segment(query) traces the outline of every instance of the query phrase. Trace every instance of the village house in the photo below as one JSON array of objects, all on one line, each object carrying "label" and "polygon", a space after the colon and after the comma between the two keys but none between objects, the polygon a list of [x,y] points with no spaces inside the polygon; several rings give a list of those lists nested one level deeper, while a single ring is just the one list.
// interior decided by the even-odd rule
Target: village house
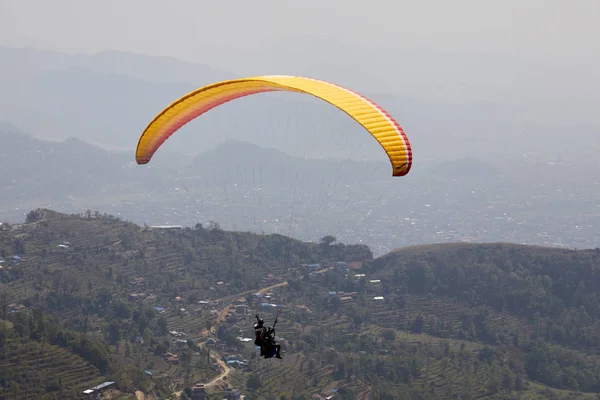
[{"label": "village house", "polygon": [[13,303],[8,305],[8,307],[11,313],[21,311],[26,309],[26,306],[22,304]]},{"label": "village house", "polygon": [[174,364],[179,364],[179,359],[178,355],[177,355],[169,352],[165,354],[165,360],[167,363]]},{"label": "village house", "polygon": [[186,348],[188,344],[188,340],[182,339],[174,339],[173,341],[172,339],[172,344],[178,348],[178,349],[182,349]]},{"label": "village house", "polygon": [[348,264],[348,268],[352,270],[358,270],[362,268],[363,264],[361,261],[355,261],[353,262],[349,262]]},{"label": "village house", "polygon": [[273,275],[272,273],[268,273],[262,280],[263,283],[267,285],[270,285],[275,284],[278,282],[278,278]]},{"label": "village house", "polygon": [[191,400],[205,400],[206,398],[206,393],[205,386],[202,384],[196,383],[192,389],[192,396]]},{"label": "village house", "polygon": [[241,398],[241,394],[240,390],[235,389],[231,388],[227,388],[224,390],[223,399],[226,400],[240,400]]},{"label": "village house", "polygon": [[89,400],[96,399],[100,399],[102,394],[115,386],[115,382],[112,382],[108,381],[87,390],[83,391],[83,393],[86,397]]},{"label": "village house", "polygon": [[134,286],[139,286],[144,285],[145,281],[146,280],[142,277],[138,277],[136,278],[135,278],[129,283]]},{"label": "village house", "polygon": [[317,263],[315,264],[308,264],[307,267],[309,271],[309,272],[313,272],[322,269],[321,264]]},{"label": "village house", "polygon": [[248,305],[246,304],[238,304],[240,305],[236,305],[236,313],[240,315],[244,315],[248,314]]},{"label": "village house", "polygon": [[130,293],[128,297],[128,300],[133,301],[142,300],[148,297],[147,296],[145,293]]}]

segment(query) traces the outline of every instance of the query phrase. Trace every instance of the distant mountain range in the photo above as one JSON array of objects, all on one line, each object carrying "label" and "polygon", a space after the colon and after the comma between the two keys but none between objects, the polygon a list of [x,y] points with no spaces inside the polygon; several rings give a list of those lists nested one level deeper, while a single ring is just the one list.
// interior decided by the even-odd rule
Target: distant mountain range
[{"label": "distant mountain range", "polygon": [[[175,176],[179,178],[191,177],[192,187],[198,185],[206,186],[213,182],[215,175],[219,177],[218,186],[223,183],[247,183],[247,177],[239,175],[256,169],[256,180],[264,179],[263,184],[276,184],[285,178],[285,174],[301,172],[317,180],[331,179],[331,175],[340,171],[339,162],[328,160],[307,160],[290,156],[274,149],[264,149],[252,144],[236,141],[227,141],[213,149],[185,162],[171,163],[172,158],[159,158],[146,166],[138,166],[135,162],[133,152],[117,151],[111,152],[78,139],[70,138],[63,141],[48,141],[37,139],[14,126],[5,123],[0,125],[0,168],[3,172],[0,176],[0,198],[13,204],[30,201],[62,201],[71,198],[92,196],[107,192],[122,196],[167,184]],[[357,163],[353,164],[344,163],[345,176],[357,181],[366,179],[364,164]],[[382,163],[374,166],[382,170],[387,166]],[[390,174],[386,171],[381,174],[387,178]]]},{"label": "distant mountain range", "polygon": [[[122,52],[104,52],[92,55],[68,54],[29,48],[19,49],[0,47],[0,118],[14,123],[38,137],[48,139],[62,139],[73,137],[111,149],[134,149],[142,131],[155,114],[172,101],[191,90],[208,83],[237,76],[232,73],[206,66],[163,57],[153,57]],[[223,105],[185,126],[164,144],[159,153],[170,151],[194,156],[230,139],[246,141],[264,147],[272,147],[296,156],[349,158],[377,160],[382,150],[363,129],[338,110],[309,96],[277,93],[252,96]],[[570,135],[579,140],[564,141],[564,127],[535,126],[523,119],[513,107],[483,102],[463,105],[437,104],[389,93],[367,92],[362,93],[379,103],[398,119],[410,138],[417,159],[457,158],[475,155],[482,158],[494,155],[532,153],[562,155],[590,153],[590,144],[599,141],[595,127],[570,128]],[[565,143],[559,150],[554,143],[561,140]],[[340,77],[339,81],[343,83],[348,80]]]},{"label": "distant mountain range", "polygon": [[[106,197],[111,195],[116,199],[153,191],[165,185],[171,187],[178,181],[185,180],[185,184],[190,191],[213,186],[234,185],[269,185],[275,187],[283,187],[300,181],[305,189],[341,184],[365,182],[397,182],[399,178],[392,178],[390,167],[384,154],[379,162],[301,158],[286,154],[276,149],[263,148],[247,142],[229,140],[193,158],[181,158],[168,152],[159,156],[148,165],[139,166],[135,163],[133,151],[109,151],[76,138],[68,138],[63,141],[50,141],[37,139],[16,126],[6,123],[0,123],[0,168],[3,172],[0,176],[0,206],[34,203],[42,205],[46,202],[67,202],[77,199],[89,201],[94,204],[94,196]],[[458,160],[454,162],[434,163],[425,163],[426,169],[410,175],[438,174],[440,170],[449,172],[462,169],[461,177],[468,176],[470,166],[463,166],[464,161]],[[477,163],[477,176],[491,177],[497,173],[494,167],[482,161],[471,159],[471,163]]]}]

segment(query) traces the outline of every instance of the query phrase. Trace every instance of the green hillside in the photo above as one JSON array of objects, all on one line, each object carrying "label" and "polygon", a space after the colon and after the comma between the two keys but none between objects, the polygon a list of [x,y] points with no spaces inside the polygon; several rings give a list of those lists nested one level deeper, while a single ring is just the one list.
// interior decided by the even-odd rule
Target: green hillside
[{"label": "green hillside", "polygon": [[[199,349],[195,349],[194,338],[207,334],[216,317],[207,306],[199,306],[199,300],[212,300],[211,308],[219,307],[237,293],[250,292],[270,284],[282,283],[297,272],[291,267],[305,261],[371,259],[373,253],[365,246],[330,245],[324,253],[322,245],[301,242],[278,235],[263,236],[240,232],[224,232],[215,223],[207,227],[197,226],[193,229],[166,229],[137,226],[114,217],[90,212],[83,216],[62,214],[47,210],[35,210],[28,214],[26,223],[18,225],[2,224],[0,233],[2,317],[11,323],[35,310],[54,316],[60,324],[106,347],[115,368],[110,371],[96,371],[95,375],[77,363],[69,364],[56,359],[57,370],[45,369],[32,380],[25,372],[9,374],[22,389],[34,383],[52,386],[64,370],[63,387],[76,392],[105,378],[119,381],[125,367],[150,371],[153,375],[151,390],[160,396],[195,381],[210,379],[219,373],[219,368]],[[20,358],[12,357],[2,368],[17,370],[19,366],[40,362],[29,358],[35,353],[24,352]],[[129,392],[144,380],[127,378],[132,384],[120,384],[119,388]],[[188,343],[178,344],[170,331],[183,332]],[[3,344],[6,351],[13,350],[12,338]],[[168,360],[168,352],[180,358],[176,363]],[[31,346],[40,345],[39,338],[31,338]],[[69,356],[67,348],[62,354]]]},{"label": "green hillside", "polygon": [[[48,392],[47,398],[78,398],[83,390],[106,380],[117,382],[109,396],[122,399],[140,389],[149,398],[168,398],[178,392],[184,400],[195,382],[209,383],[211,398],[220,398],[223,387],[240,388],[249,399],[307,399],[318,395],[346,399],[594,399],[600,390],[599,326],[600,320],[600,250],[570,250],[506,244],[442,244],[404,248],[374,260],[367,246],[338,244],[333,236],[316,243],[306,243],[281,236],[222,231],[216,224],[191,228],[144,228],[100,213],[66,215],[47,210],[35,210],[22,225],[2,225],[0,239],[2,311],[0,376],[6,392],[0,399],[23,398]],[[255,312],[272,324],[276,310],[280,310],[276,334],[284,352],[284,360],[258,358],[253,345],[237,338],[251,337]],[[223,360],[238,354],[245,363],[224,374]],[[217,341],[214,345],[204,345],[208,336]]]},{"label": "green hillside", "polygon": [[[295,316],[290,318],[315,320],[312,337],[303,337],[305,342],[315,344],[309,350],[302,349],[305,356],[323,360],[324,351],[332,347],[343,360],[344,369],[359,368],[351,359],[357,352],[366,351],[360,358],[368,358],[373,365],[381,364],[380,373],[365,370],[363,378],[382,391],[391,391],[390,398],[398,398],[400,392],[408,392],[415,398],[468,398],[467,388],[473,398],[533,398],[533,393],[543,391],[537,382],[563,391],[550,391],[556,396],[570,396],[569,391],[595,393],[599,391],[600,366],[597,352],[598,296],[598,272],[600,268],[600,250],[569,250],[501,244],[450,244],[413,247],[403,249],[364,264],[362,270],[339,272],[332,271],[289,285],[287,298],[293,298],[313,311],[309,316]],[[415,354],[415,372],[389,362],[406,363]],[[392,383],[399,378],[406,387],[400,388]],[[368,341],[374,341],[369,350]]]}]

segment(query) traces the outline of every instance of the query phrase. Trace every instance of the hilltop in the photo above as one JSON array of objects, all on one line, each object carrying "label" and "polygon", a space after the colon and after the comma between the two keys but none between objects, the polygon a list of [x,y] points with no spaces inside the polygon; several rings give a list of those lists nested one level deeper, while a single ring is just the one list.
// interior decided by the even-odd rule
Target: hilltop
[{"label": "hilltop", "polygon": [[[34,378],[55,390],[74,391],[111,378],[125,394],[138,388],[160,397],[195,383],[216,380],[211,392],[228,385],[259,396],[291,397],[330,392],[341,398],[453,399],[458,398],[505,399],[591,399],[600,388],[598,341],[600,250],[572,250],[500,243],[482,244],[440,244],[403,248],[374,259],[367,246],[339,244],[331,235],[316,243],[303,242],[280,235],[260,235],[222,230],[216,223],[191,228],[139,226],[98,212],[72,216],[42,209],[30,212],[24,224],[2,226],[0,233],[0,256],[4,259],[0,276],[5,320],[17,327],[20,316],[34,310],[107,349],[108,370],[83,358],[72,365],[58,360],[51,376],[62,377],[60,386],[42,375]],[[279,306],[278,338],[284,347],[284,360],[279,363],[257,358],[252,345],[235,338],[250,336],[253,314],[258,312],[271,324],[275,314],[271,303]],[[33,378],[22,368],[45,365],[34,358],[37,346],[56,346],[49,335],[48,344],[30,333],[25,356],[8,358],[13,382],[18,382],[23,397]],[[52,352],[76,360],[76,349],[58,345]],[[229,363],[228,379],[222,378],[221,357]],[[154,375],[154,381],[143,377],[144,368]],[[209,336],[217,345],[203,344]]]},{"label": "hilltop", "polygon": [[[25,224],[5,225],[0,233],[2,240],[0,250],[4,259],[15,254],[28,260],[18,270],[21,277],[43,265],[47,273],[53,275],[68,271],[69,279],[76,281],[74,294],[95,293],[106,287],[125,290],[136,276],[146,275],[145,284],[154,287],[162,287],[168,295],[174,290],[185,289],[181,296],[196,290],[216,290],[219,295],[233,289],[241,291],[260,287],[261,278],[268,272],[279,275],[279,280],[291,275],[286,266],[300,261],[315,262],[325,255],[321,254],[322,247],[315,243],[303,242],[280,235],[260,235],[242,232],[230,232],[222,230],[216,222],[203,226],[199,224],[192,228],[175,227],[171,229],[144,227],[108,215],[90,211],[82,215],[68,215],[45,209],[38,209],[28,213]],[[343,261],[363,261],[373,258],[368,246],[335,244],[326,255],[330,259],[339,258]],[[9,279],[9,286],[25,283],[28,279]],[[218,281],[228,281],[227,288],[214,288]],[[38,280],[35,285],[43,285],[43,281]]]},{"label": "hilltop", "polygon": [[[61,385],[52,386],[51,392],[75,391],[109,377],[122,382],[119,388],[128,392],[144,383],[140,369],[150,370],[167,380],[162,384],[156,382],[151,386],[156,394],[165,393],[172,384],[189,379],[202,379],[219,373],[200,349],[194,349],[184,367],[194,360],[195,369],[191,376],[169,358],[170,351],[186,350],[178,347],[181,343],[169,341],[170,331],[185,332],[189,338],[196,337],[212,324],[210,309],[197,303],[202,299],[216,301],[220,298],[284,281],[294,273],[288,267],[301,261],[312,262],[323,260],[365,260],[373,258],[367,246],[335,244],[326,246],[302,242],[279,235],[258,235],[247,233],[222,231],[216,223],[184,229],[143,227],[106,215],[90,212],[84,215],[67,215],[44,209],[30,211],[24,224],[17,225],[3,224],[0,231],[0,275],[3,317],[20,328],[19,316],[32,310],[53,316],[60,324],[108,347],[111,365],[121,366],[106,370],[91,369],[84,377],[58,358],[56,367],[42,364],[43,358],[35,359],[35,349],[44,344],[39,336],[32,335],[26,343],[33,350],[19,359],[13,357],[16,348],[11,343],[18,338],[11,334],[3,346],[11,361],[2,367],[11,369],[9,387],[27,388],[32,379],[23,368],[41,368],[46,375],[37,375],[37,381],[49,386],[48,380],[61,378]],[[50,335],[47,344],[60,346],[67,360],[70,348]],[[78,362],[72,365],[82,373],[86,371]],[[137,376],[135,371],[122,371],[128,366],[137,368]],[[22,396],[30,392],[20,390]]]}]

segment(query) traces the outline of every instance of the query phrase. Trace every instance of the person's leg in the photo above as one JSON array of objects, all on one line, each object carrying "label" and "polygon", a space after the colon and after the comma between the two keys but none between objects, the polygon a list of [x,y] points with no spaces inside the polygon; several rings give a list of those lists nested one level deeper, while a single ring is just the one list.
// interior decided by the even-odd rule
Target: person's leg
[{"label": "person's leg", "polygon": [[264,349],[262,353],[262,354],[264,358],[268,358],[272,357],[273,348],[271,344],[267,343],[260,349]]},{"label": "person's leg", "polygon": [[280,352],[280,347],[281,347],[278,343],[275,347],[276,353],[275,357],[281,359]]}]

